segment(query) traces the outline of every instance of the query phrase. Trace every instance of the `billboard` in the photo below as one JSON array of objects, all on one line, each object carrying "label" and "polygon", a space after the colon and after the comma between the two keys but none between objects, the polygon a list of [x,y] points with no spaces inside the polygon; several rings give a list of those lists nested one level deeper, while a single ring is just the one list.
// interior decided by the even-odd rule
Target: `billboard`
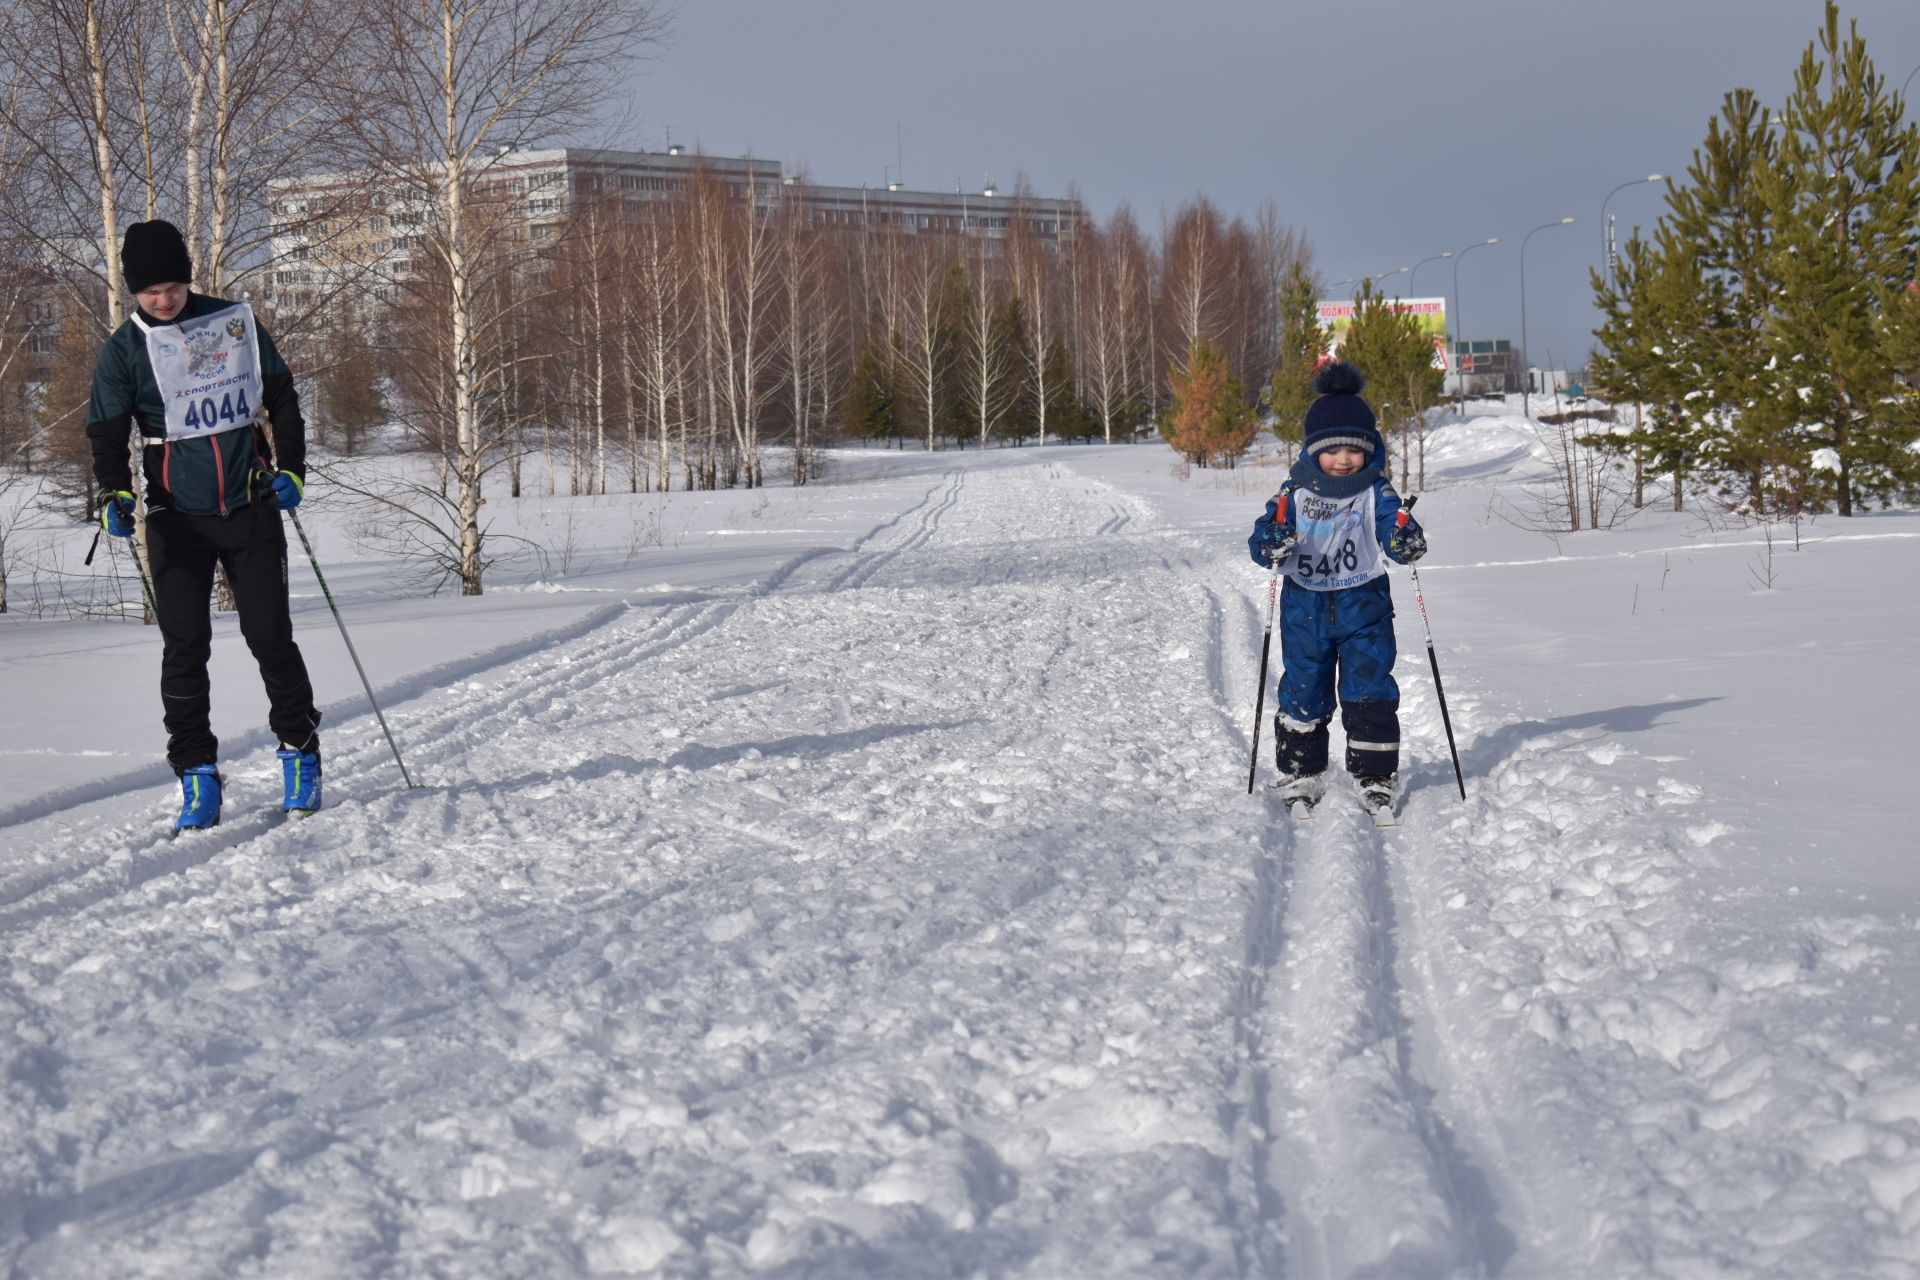
[{"label": "billboard", "polygon": [[[1416,316],[1421,332],[1432,340],[1434,347],[1433,367],[1448,370],[1446,305],[1445,298],[1394,298],[1386,300],[1395,311]],[[1347,329],[1352,325],[1357,305],[1351,301],[1319,301],[1317,305],[1318,321],[1328,336],[1328,351],[1337,357]]]}]

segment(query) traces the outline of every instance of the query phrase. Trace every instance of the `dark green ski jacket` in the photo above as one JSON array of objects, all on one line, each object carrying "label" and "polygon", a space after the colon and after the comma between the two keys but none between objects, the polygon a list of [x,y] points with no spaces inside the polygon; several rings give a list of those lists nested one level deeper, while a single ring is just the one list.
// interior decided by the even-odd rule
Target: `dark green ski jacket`
[{"label": "dark green ski jacket", "polygon": [[[127,436],[130,424],[139,430],[148,509],[172,509],[187,515],[230,514],[254,498],[251,478],[257,470],[273,467],[277,450],[279,467],[305,478],[305,424],[291,373],[264,327],[257,325],[264,408],[271,422],[271,437],[260,424],[204,437],[168,442],[163,403],[140,327],[129,317],[102,346],[93,376],[86,425],[98,486],[105,491],[132,490]],[[192,292],[179,319],[201,316],[232,306],[233,302]]]}]

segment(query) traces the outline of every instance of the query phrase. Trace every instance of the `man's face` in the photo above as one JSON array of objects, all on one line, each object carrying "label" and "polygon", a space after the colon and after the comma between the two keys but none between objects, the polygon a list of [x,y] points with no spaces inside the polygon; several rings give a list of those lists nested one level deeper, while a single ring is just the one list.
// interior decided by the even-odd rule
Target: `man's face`
[{"label": "man's face", "polygon": [[187,283],[172,282],[153,285],[139,291],[135,297],[142,310],[148,315],[159,321],[169,321],[176,317],[184,308],[188,299],[189,287]]}]

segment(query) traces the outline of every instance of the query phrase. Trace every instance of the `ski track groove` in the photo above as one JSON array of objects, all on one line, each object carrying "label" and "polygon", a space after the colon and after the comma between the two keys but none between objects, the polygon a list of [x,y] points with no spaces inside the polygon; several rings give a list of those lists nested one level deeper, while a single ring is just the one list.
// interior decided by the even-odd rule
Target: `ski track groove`
[{"label": "ski track groove", "polygon": [[[735,599],[670,605],[625,636],[640,605],[570,641],[565,662],[557,666],[541,658],[512,660],[504,683],[487,687],[477,702],[388,715],[422,791],[438,791],[418,766],[440,764],[463,755],[492,727],[525,719],[530,701],[544,696],[546,705],[664,654],[723,624],[741,607],[778,589],[807,563],[821,555],[848,554],[855,560],[849,576],[868,560],[864,545],[890,532],[898,519],[871,531],[849,552],[829,548],[795,557],[747,595]],[[216,830],[175,835],[168,820],[106,830],[98,838],[103,847],[0,881],[0,936],[18,924],[91,907],[157,878],[201,865],[277,828],[280,816],[230,810]],[[328,734],[328,764],[342,776],[360,778],[383,765],[392,752],[369,713],[346,722]],[[932,521],[955,501],[961,477],[955,474],[945,486]],[[900,518],[926,511],[938,486]],[[144,828],[148,841],[129,848],[120,843]],[[57,888],[64,890],[36,904],[33,899]],[[114,874],[119,863],[126,862],[125,875]],[[915,537],[931,536],[924,524]],[[404,786],[388,790],[405,796]]]},{"label": "ski track groove", "polygon": [[[1310,1197],[1278,1167],[1290,1156],[1278,1107],[1287,1066],[1283,1045],[1306,1028],[1288,1021],[1287,968],[1291,962],[1298,830],[1271,799],[1263,796],[1266,819],[1251,858],[1239,977],[1231,1004],[1235,1053],[1227,1207],[1239,1275],[1314,1274],[1300,1247],[1299,1206]],[[637,624],[630,612],[566,646],[560,659],[525,660],[467,700],[398,717],[395,734],[412,743],[423,766],[438,767],[470,753],[478,742],[683,651],[690,641],[725,628],[741,611],[791,583],[806,593],[808,571],[841,553],[850,561],[817,588],[826,595],[868,589],[905,555],[930,545],[961,500],[964,476],[957,472],[931,488],[925,498],[848,550],[798,557],[749,597],[671,605]],[[1366,1030],[1390,1045],[1389,1092],[1408,1132],[1426,1143],[1428,1179],[1444,1187],[1447,1172],[1436,1163],[1419,1086],[1411,1078],[1408,1018],[1397,1009],[1407,994],[1395,976],[1391,938],[1393,906],[1378,839],[1370,828],[1338,848],[1308,848],[1309,857],[1358,859],[1359,898],[1332,910],[1367,922],[1344,957],[1389,1007],[1366,1010]],[[211,832],[155,842],[124,857],[109,853],[60,893],[45,892],[75,871],[71,863],[19,877],[0,889],[0,931],[65,917],[275,834],[282,822],[247,816]],[[953,920],[921,931],[907,950],[883,953],[844,994],[848,1000],[883,1002],[908,987],[929,959],[1016,922],[1063,887],[1058,875],[1026,880],[996,913],[969,923]],[[817,1049],[777,1059],[745,1083],[682,1092],[690,1112],[705,1115],[757,1094],[882,1052],[885,1046],[841,1030],[813,1037]],[[1247,730],[1231,715],[1221,592],[1204,581],[1209,571],[1185,548],[1160,563],[1183,582],[1205,616],[1204,675],[1220,730],[1245,753]],[[500,993],[569,948],[566,942],[516,963],[483,937],[478,951],[446,933],[437,945],[507,1019]],[[1045,657],[982,700],[1013,706],[1043,706],[1060,663],[1071,658],[1079,616],[1070,604],[1053,623]],[[387,753],[364,716],[335,732],[350,745],[335,750],[343,775],[361,776]],[[602,906],[575,909],[581,933],[602,932],[637,908],[632,896],[616,894]],[[510,790],[492,784],[466,787],[464,805],[478,802],[503,829],[515,824]],[[429,1002],[404,1011],[407,1025],[454,1029],[472,1010]],[[392,787],[379,795],[356,796],[355,810],[412,808],[425,799]],[[708,823],[792,852],[804,848],[793,842],[711,812]],[[655,908],[727,876],[724,866],[698,880],[675,880],[647,901]],[[1018,745],[1023,726],[1010,716],[974,753],[991,757]],[[1124,503],[1111,503],[1098,535],[1114,539],[1134,520]],[[816,1009],[809,1021],[825,1030],[845,1021],[845,1003]],[[1240,610],[1238,632],[1258,638],[1257,608]],[[1447,1263],[1458,1274],[1483,1274],[1477,1260],[1455,1254]],[[1310,1154],[1323,1167],[1338,1156],[1332,1144]],[[783,686],[777,680],[730,695],[745,697]],[[1000,566],[1003,582],[1016,581],[1011,559]],[[451,806],[452,793],[434,786],[436,802]],[[449,836],[459,829],[457,811],[447,809]],[[1332,814],[1321,815],[1315,829],[1326,836]],[[1449,1209],[1450,1243],[1461,1235]],[[1126,883],[1105,887],[1124,895]]]},{"label": "ski track groove", "polygon": [[[950,472],[852,546],[797,555],[753,590],[637,606],[551,649],[441,690],[394,718],[396,736],[451,786],[342,788],[338,806],[310,824],[243,812],[215,831],[162,840],[150,819],[77,833],[37,818],[66,856],[0,883],[0,935],[24,967],[0,986],[18,1028],[48,1042],[67,1009],[49,989],[104,973],[115,943],[152,947],[146,995],[167,1001],[277,963],[298,975],[284,1017],[325,1059],[292,1075],[267,1051],[221,1065],[219,1089],[255,1121],[251,1148],[366,1211],[332,1261],[373,1255],[399,1271],[430,1265],[408,1244],[441,1229],[412,1214],[423,1186],[459,1184],[461,1213],[484,1218],[493,1195],[591,1159],[601,1171],[577,1214],[516,1223],[477,1276],[577,1272],[629,1212],[677,1223],[676,1275],[888,1273],[1499,1276],[1524,1239],[1625,1270],[1653,1267],[1618,1222],[1657,1236],[1661,1184],[1621,1127],[1591,1135],[1611,1184],[1531,1195],[1529,1152],[1504,1128],[1456,984],[1479,973],[1442,895],[1505,882],[1467,833],[1494,830],[1512,859],[1539,826],[1531,778],[1557,769],[1569,735],[1547,732],[1502,748],[1471,689],[1454,698],[1473,799],[1460,811],[1422,654],[1402,645],[1403,826],[1375,829],[1340,781],[1305,825],[1266,793],[1240,804],[1266,586],[1231,550],[1153,529],[1146,505],[1061,467],[995,463]],[[51,1141],[13,1172],[31,1191],[0,1202],[0,1260],[31,1274],[97,1195]],[[14,1059],[24,1110],[79,1148],[108,1150],[142,1080],[129,1078],[113,1115],[69,1114],[57,1069],[29,1053]],[[955,1198],[842,1245],[844,1225],[812,1208],[905,1169]],[[1515,1069],[1536,1093],[1601,1094],[1609,1081],[1566,1045],[1529,1042]],[[356,782],[381,767],[387,744],[362,715],[331,731],[330,760]],[[211,1164],[179,1202],[138,1208],[153,1232],[253,1175]],[[276,1273],[269,1196],[231,1268],[237,1275]],[[1075,1127],[1081,1113],[1134,1121],[1140,1137],[1103,1148]],[[146,1227],[116,1222],[93,1256],[136,1260]],[[164,951],[175,933],[236,916],[202,953]],[[1127,1110],[1190,1095],[1206,1119]],[[1105,803],[1041,791],[1111,778]],[[1592,823],[1564,839],[1602,848],[1616,833]],[[1549,1134],[1573,1171],[1583,1135]],[[425,1126],[409,1101],[429,1095],[446,1119]],[[1271,777],[1271,705],[1261,726],[1262,778]],[[968,670],[969,642],[994,645],[997,660]],[[477,1154],[500,1149],[519,1163],[492,1173]],[[1189,1001],[1219,1025],[1182,1025]],[[95,1017],[134,1007],[102,994]]]}]

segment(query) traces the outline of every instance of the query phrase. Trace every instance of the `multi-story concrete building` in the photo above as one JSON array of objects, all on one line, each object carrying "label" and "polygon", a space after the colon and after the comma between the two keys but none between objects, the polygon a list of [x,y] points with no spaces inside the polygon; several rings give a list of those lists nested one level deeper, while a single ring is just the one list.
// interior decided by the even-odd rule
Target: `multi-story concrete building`
[{"label": "multi-story concrete building", "polygon": [[[364,173],[317,173],[274,183],[271,199],[275,220],[273,294],[294,305],[311,301],[314,293],[355,286],[381,293],[417,267],[429,221],[427,196],[401,177],[386,179]],[[763,201],[776,199],[782,176],[778,161],[697,156],[675,146],[662,154],[571,148],[500,152],[471,173],[469,187],[477,217],[503,218],[509,239],[534,247],[551,238],[573,201],[597,195],[653,201],[685,189],[697,171],[730,188],[737,198],[764,189]]]},{"label": "multi-story concrete building", "polygon": [[989,185],[979,192],[938,192],[907,189],[897,182],[881,188],[802,185],[789,179],[788,187],[800,191],[814,223],[845,226],[895,227],[914,233],[968,233],[998,239],[1007,236],[1016,217],[1030,218],[1035,232],[1044,240],[1057,243],[1069,240],[1087,220],[1079,200],[1028,195],[1010,196]]},{"label": "multi-story concrete building", "polygon": [[[677,146],[660,153],[568,148],[500,152],[471,174],[470,186],[476,217],[494,218],[503,235],[535,252],[553,237],[571,206],[584,198],[606,197],[647,201],[669,199],[701,175],[767,215],[798,199],[812,222],[821,226],[894,228],[914,233],[953,233],[1000,239],[1007,235],[1015,218],[1029,218],[1037,235],[1048,244],[1066,241],[1086,222],[1078,200],[1003,194],[990,185],[978,193],[914,191],[895,183],[883,188],[818,186],[784,176],[778,161],[692,154]],[[304,307],[339,289],[361,289],[382,297],[419,267],[430,225],[427,195],[399,177],[384,179],[363,173],[317,173],[274,183],[271,196],[275,227],[270,294],[279,303]]]}]

